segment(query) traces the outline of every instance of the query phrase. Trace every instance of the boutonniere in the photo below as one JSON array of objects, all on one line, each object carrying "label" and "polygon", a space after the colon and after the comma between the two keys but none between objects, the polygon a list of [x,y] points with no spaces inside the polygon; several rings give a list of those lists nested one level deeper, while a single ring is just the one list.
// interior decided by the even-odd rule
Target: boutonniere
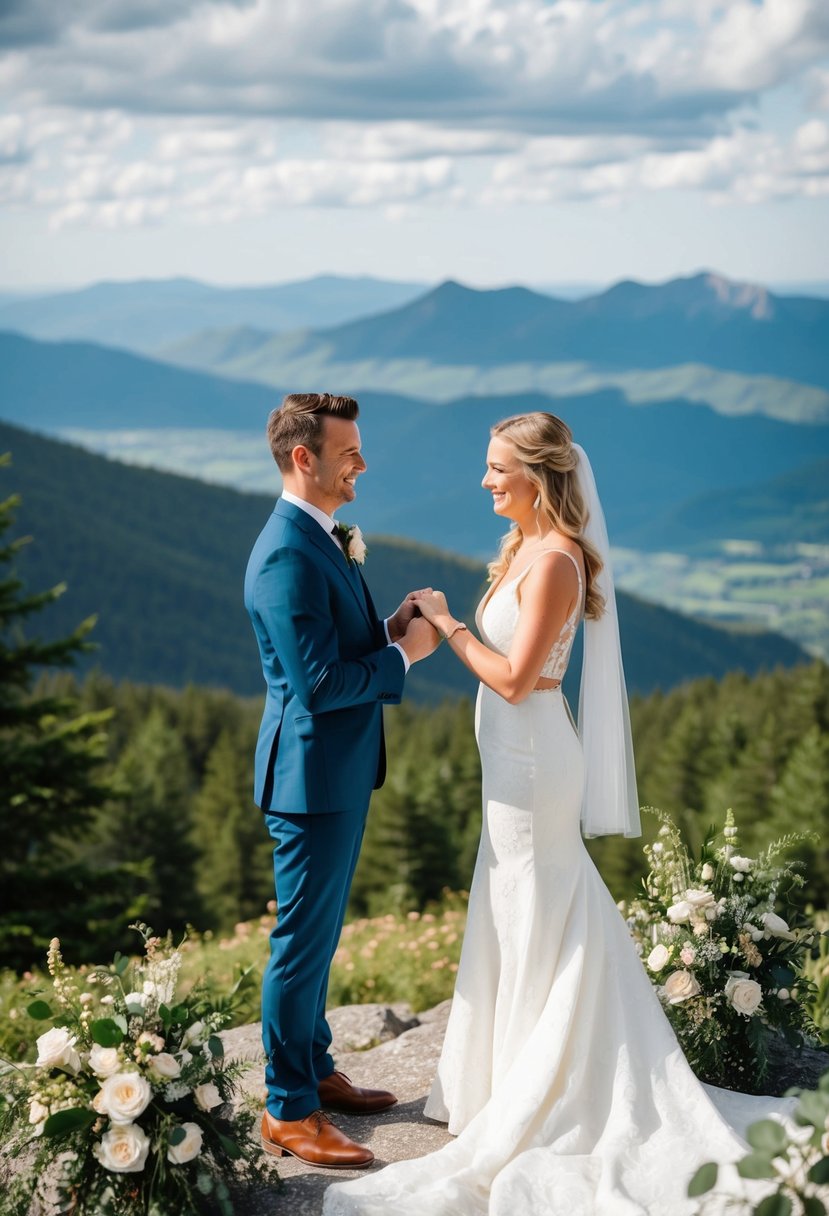
[{"label": "boutonniere", "polygon": [[343,523],[338,523],[337,528],[344,551],[348,561],[360,565],[364,565],[367,549],[360,528],[356,525],[347,525]]}]

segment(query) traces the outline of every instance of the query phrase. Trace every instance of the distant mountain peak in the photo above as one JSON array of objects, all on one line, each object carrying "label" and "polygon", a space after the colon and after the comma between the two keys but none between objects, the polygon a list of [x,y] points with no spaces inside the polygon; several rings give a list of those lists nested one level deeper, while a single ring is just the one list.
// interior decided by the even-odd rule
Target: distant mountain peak
[{"label": "distant mountain peak", "polygon": [[772,298],[768,290],[761,285],[730,280],[723,276],[710,271],[701,276],[707,289],[712,292],[720,304],[731,309],[747,311],[755,320],[770,320],[774,314]]}]

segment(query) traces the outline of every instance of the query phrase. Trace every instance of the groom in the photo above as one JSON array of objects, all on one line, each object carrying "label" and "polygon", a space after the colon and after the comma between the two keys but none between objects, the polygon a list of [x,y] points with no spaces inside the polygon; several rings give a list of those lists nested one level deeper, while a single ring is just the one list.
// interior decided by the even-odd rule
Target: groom
[{"label": "groom", "polygon": [[278,914],[263,982],[262,1019],[268,1098],[262,1124],[262,1147],[276,1155],[290,1154],[313,1166],[355,1168],[370,1165],[374,1155],[336,1128],[321,1107],[361,1114],[381,1110],[397,1101],[392,1093],[357,1088],[334,1068],[325,1011],[329,969],[339,938],[372,790],[382,784],[386,770],[382,704],[400,702],[408,666],[432,653],[439,638],[407,598],[385,623],[378,616],[359,568],[365,553],[357,538],[332,518],[340,507],[355,500],[355,479],[367,468],[360,449],[357,402],[346,396],[290,394],[270,416],[267,437],[283,479],[283,493],[252,550],[245,579],[245,601],[256,636],[268,692],[255,755],[255,798],[275,842],[274,867]]}]

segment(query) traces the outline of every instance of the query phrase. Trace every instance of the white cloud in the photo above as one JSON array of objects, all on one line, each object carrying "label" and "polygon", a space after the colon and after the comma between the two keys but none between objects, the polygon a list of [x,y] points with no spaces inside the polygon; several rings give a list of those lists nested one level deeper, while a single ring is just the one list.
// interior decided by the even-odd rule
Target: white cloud
[{"label": "white cloud", "polygon": [[[99,224],[111,227],[157,223],[173,212],[213,222],[282,207],[412,207],[424,202],[541,203],[562,198],[614,199],[667,190],[696,190],[719,202],[821,195],[826,190],[825,124],[809,115],[829,107],[829,4],[824,0],[404,0],[89,0],[78,0],[56,20],[53,0],[8,0],[0,11],[0,95],[9,98],[9,116],[0,123],[0,192],[8,205],[47,207],[54,225]],[[761,100],[799,82],[805,96],[788,130],[765,128]]]}]

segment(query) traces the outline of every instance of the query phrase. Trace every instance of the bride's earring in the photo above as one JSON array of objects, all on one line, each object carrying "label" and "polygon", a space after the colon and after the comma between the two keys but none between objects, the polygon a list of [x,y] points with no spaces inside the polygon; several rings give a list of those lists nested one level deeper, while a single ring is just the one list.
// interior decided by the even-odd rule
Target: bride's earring
[{"label": "bride's earring", "polygon": [[539,492],[535,498],[533,505],[534,509],[537,511],[541,504],[541,496]]}]

